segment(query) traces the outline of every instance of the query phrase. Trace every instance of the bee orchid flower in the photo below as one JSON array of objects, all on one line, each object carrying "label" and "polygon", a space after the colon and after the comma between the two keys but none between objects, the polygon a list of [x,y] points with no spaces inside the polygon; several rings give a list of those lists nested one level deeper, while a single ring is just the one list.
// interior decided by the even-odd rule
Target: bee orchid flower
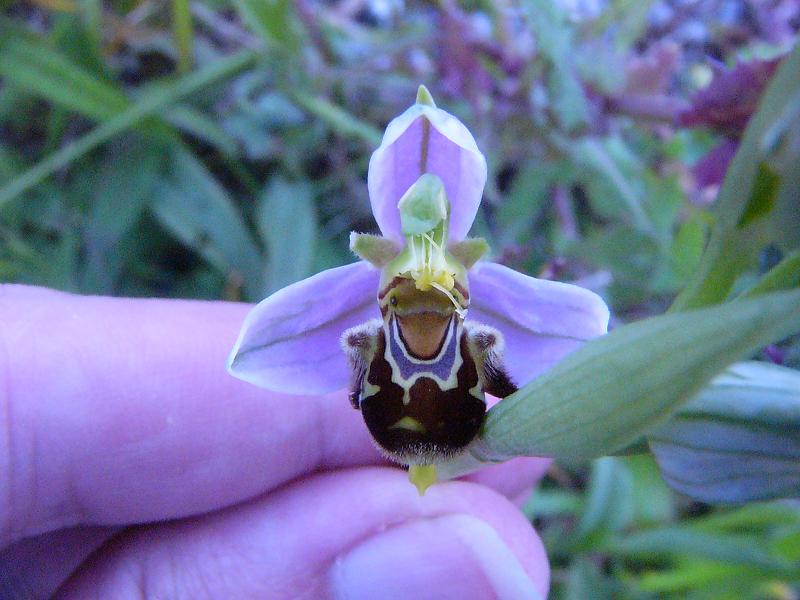
[{"label": "bee orchid flower", "polygon": [[362,261],[325,271],[280,290],[258,304],[247,317],[228,363],[230,374],[273,391],[302,394],[331,392],[349,386],[351,404],[360,410],[378,448],[391,459],[410,466],[410,476],[421,492],[435,480],[435,465],[462,451],[478,434],[486,412],[485,393],[504,398],[554,364],[585,341],[606,332],[609,312],[598,295],[578,286],[532,278],[501,265],[479,260],[488,249],[485,241],[466,237],[477,212],[487,175],[486,162],[470,132],[458,119],[436,107],[426,88],[420,87],[416,103],[388,125],[380,147],[371,155],[367,184],[372,210],[382,236],[352,233],[350,246]]}]

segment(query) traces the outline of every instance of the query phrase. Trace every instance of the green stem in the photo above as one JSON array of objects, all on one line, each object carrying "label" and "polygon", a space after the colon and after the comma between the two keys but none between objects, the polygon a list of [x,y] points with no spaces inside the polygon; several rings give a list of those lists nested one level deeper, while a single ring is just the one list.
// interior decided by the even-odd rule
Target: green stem
[{"label": "green stem", "polygon": [[173,29],[179,56],[178,68],[181,73],[188,73],[191,69],[193,49],[193,42],[192,19],[188,0],[173,0],[172,4],[173,12],[172,10]]}]

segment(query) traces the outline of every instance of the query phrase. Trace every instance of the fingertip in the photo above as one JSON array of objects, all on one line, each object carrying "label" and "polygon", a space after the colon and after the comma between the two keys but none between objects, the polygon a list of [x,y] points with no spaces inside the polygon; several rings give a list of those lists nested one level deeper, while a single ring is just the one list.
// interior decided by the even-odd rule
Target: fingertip
[{"label": "fingertip", "polygon": [[469,514],[452,514],[431,518],[413,520],[371,537],[335,561],[331,571],[333,596],[339,600],[364,600],[381,597],[385,600],[427,597],[434,589],[444,597],[467,599],[501,598],[505,600],[541,598],[546,586],[546,576],[540,560],[532,572],[528,571],[494,528],[484,521]]},{"label": "fingertip", "polygon": [[[361,529],[369,532],[362,540],[367,545],[355,554],[340,554],[338,558],[346,567],[335,564],[330,576],[339,597],[384,597],[371,594],[383,586],[409,592],[396,597],[417,597],[411,592],[425,589],[445,592],[444,597],[475,598],[545,598],[549,587],[549,565],[544,546],[531,524],[514,504],[503,493],[472,481],[451,481],[435,484],[421,497],[407,479],[407,474],[401,469],[366,467],[314,477],[286,490],[285,500],[295,506],[304,506],[303,497],[326,497],[334,505],[345,503],[352,508],[350,516],[342,513],[340,523],[357,520]],[[361,570],[372,573],[362,584],[357,582],[351,588],[349,581]],[[369,556],[385,556],[386,564],[379,573],[378,564],[368,567]],[[534,469],[535,461],[523,461],[516,468]],[[473,584],[486,594],[467,593]],[[448,582],[460,581],[460,587],[447,588]],[[464,576],[465,570],[472,573],[471,577]]]}]

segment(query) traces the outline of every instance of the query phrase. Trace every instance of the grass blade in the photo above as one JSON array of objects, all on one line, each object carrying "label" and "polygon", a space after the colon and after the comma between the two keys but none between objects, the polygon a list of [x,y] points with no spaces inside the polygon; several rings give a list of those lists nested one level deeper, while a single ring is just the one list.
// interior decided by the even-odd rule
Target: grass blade
[{"label": "grass blade", "polygon": [[322,98],[299,91],[292,91],[291,95],[295,102],[303,108],[327,124],[333,130],[342,136],[359,138],[372,147],[380,144],[382,137],[382,133],[372,125],[361,120],[337,106]]},{"label": "grass blade", "polygon": [[167,107],[205,87],[240,71],[252,63],[256,55],[250,51],[243,51],[237,54],[222,59],[177,81],[173,85],[155,90],[140,99],[128,109],[112,117],[82,137],[75,140],[49,156],[17,177],[0,189],[0,207],[36,185],[51,175],[109,140],[135,126],[145,119],[162,111]]},{"label": "grass blade", "polygon": [[181,73],[188,73],[192,67],[193,49],[193,40],[192,19],[188,0],[172,0],[172,14],[173,28],[178,54],[178,68]]}]

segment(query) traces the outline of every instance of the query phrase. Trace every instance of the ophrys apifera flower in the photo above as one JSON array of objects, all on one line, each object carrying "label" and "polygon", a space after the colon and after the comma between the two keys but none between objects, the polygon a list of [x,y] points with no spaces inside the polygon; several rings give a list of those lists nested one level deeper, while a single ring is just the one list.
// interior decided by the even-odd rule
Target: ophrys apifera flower
[{"label": "ophrys apifera flower", "polygon": [[411,466],[412,478],[421,490],[435,478],[433,465],[463,450],[478,435],[486,410],[485,392],[503,398],[553,364],[584,341],[606,332],[609,311],[598,295],[577,286],[532,278],[497,264],[478,261],[488,248],[483,240],[465,238],[477,212],[486,179],[486,162],[469,131],[458,119],[436,107],[423,86],[414,105],[388,125],[381,146],[374,152],[369,165],[368,186],[373,212],[383,236],[351,234],[351,249],[364,260],[329,270],[282,289],[258,304],[247,317],[228,364],[234,376],[272,390],[291,393],[324,393],[350,386],[350,400],[362,415],[380,450],[391,459]]}]

